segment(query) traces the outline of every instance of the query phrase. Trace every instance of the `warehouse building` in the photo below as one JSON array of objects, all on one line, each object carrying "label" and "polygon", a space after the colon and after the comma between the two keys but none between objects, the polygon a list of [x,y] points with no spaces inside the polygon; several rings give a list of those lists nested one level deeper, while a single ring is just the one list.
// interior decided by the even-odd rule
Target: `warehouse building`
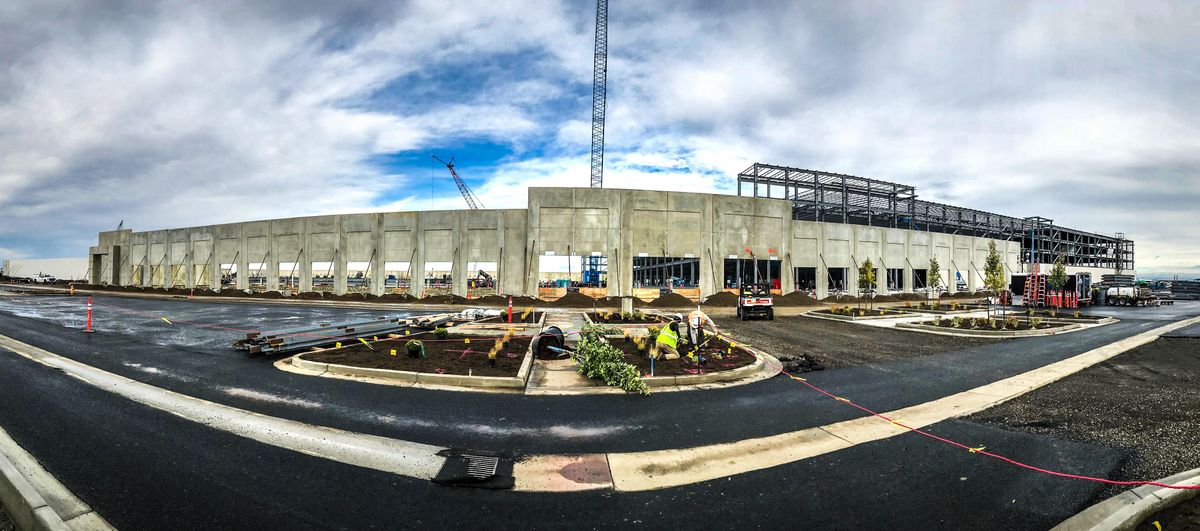
[{"label": "warehouse building", "polygon": [[[1000,249],[1008,276],[1026,273],[1030,259],[1052,262],[1051,256],[1065,255],[1073,272],[1132,270],[1132,242],[1059,227],[1042,218],[1020,219],[918,200],[913,187],[872,179],[756,163],[738,176],[739,195],[589,188],[530,188],[526,209],[389,212],[302,217],[139,232],[127,230],[101,232],[90,252],[88,276],[93,283],[161,287],[386,293],[405,292],[417,296],[446,292],[461,295],[492,293],[555,296],[573,288],[594,296],[655,296],[666,287],[686,295],[704,297],[754,279],[768,280],[782,293],[804,289],[820,299],[834,292],[858,293],[857,268],[868,259],[877,267],[878,293],[925,291],[931,256],[939,263],[944,286],[950,292],[982,289],[983,266],[991,241]],[[565,263],[567,273],[549,279],[545,271],[560,271]]]}]

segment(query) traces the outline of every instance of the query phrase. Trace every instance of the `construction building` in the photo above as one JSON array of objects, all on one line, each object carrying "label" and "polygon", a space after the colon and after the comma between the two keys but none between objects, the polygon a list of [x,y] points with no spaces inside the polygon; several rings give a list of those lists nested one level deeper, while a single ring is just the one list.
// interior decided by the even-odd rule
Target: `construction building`
[{"label": "construction building", "polygon": [[[1061,227],[1043,218],[1017,218],[919,200],[913,187],[879,180],[757,163],[738,175],[738,195],[590,188],[529,188],[527,208],[368,213],[304,217],[138,232],[127,230],[100,232],[97,246],[89,248],[91,283],[159,287],[387,293],[406,292],[416,296],[443,291],[466,296],[484,276],[494,293],[552,296],[574,288],[590,295],[649,296],[666,287],[700,298],[751,280],[770,281],[780,292],[807,291],[820,299],[834,292],[859,293],[857,269],[867,258],[877,267],[877,293],[926,290],[930,257],[937,257],[946,291],[982,290],[983,266],[990,242],[998,245],[1009,277],[1025,274],[1031,261],[1049,264],[1062,255],[1071,273],[1133,273],[1133,242]],[[547,260],[568,259],[571,282],[550,283],[540,272]]]}]

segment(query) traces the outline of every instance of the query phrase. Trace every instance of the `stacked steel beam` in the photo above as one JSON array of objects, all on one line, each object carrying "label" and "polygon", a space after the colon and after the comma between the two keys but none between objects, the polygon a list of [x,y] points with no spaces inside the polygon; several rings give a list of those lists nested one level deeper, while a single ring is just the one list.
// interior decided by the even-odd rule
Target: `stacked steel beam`
[{"label": "stacked steel beam", "polygon": [[1195,280],[1176,280],[1171,283],[1171,292],[1175,299],[1196,300],[1200,300],[1200,279]]},{"label": "stacked steel beam", "polygon": [[276,354],[304,350],[314,347],[328,346],[343,341],[351,341],[401,332],[409,325],[409,320],[400,318],[386,319],[382,318],[375,320],[346,322],[288,329],[249,333],[245,339],[234,342],[233,347],[255,354]]}]

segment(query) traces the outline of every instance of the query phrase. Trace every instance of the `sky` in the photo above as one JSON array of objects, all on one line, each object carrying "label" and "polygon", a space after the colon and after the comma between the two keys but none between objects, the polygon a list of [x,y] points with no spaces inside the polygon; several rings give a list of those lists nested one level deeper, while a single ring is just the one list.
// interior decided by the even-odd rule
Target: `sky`
[{"label": "sky", "polygon": [[[431,156],[455,157],[456,167],[487,208],[524,208],[529,186],[588,186],[595,2],[540,0],[433,1],[71,2],[17,0],[0,3],[0,258],[84,256],[100,230],[146,230],[327,213],[465,208],[447,172]],[[735,193],[736,174],[756,161],[865,176],[915,185],[920,198],[1022,217],[1040,214],[1064,226],[1107,234],[1123,232],[1136,241],[1138,274],[1200,276],[1200,53],[1200,4],[1192,2],[841,2],[680,0],[672,2],[610,1],[605,187]]]}]

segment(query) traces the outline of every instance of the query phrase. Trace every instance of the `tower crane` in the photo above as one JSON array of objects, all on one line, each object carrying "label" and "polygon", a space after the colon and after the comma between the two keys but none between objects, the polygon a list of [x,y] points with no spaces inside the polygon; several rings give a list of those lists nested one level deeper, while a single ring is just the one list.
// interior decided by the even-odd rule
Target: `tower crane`
[{"label": "tower crane", "polygon": [[603,174],[605,111],[606,101],[607,45],[607,32],[608,4],[607,0],[597,0],[596,23],[594,53],[594,67],[592,105],[591,169],[590,178],[590,188],[602,188]]},{"label": "tower crane", "polygon": [[471,210],[484,208],[482,203],[471,190],[457,172],[454,166],[454,156],[448,162],[434,155],[433,158],[447,167],[457,187]]}]

